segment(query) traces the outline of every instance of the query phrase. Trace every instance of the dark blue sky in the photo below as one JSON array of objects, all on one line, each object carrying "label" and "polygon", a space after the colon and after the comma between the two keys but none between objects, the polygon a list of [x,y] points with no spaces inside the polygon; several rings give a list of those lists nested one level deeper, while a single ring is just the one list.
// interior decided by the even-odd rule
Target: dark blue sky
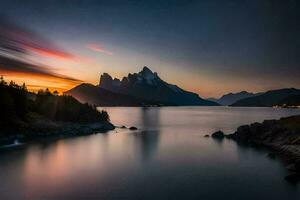
[{"label": "dark blue sky", "polygon": [[[299,1],[293,0],[278,1],[274,0],[259,0],[239,1],[235,0],[177,1],[81,1],[71,0],[27,1],[1,0],[1,14],[15,23],[32,30],[49,39],[74,54],[92,58],[100,65],[86,66],[69,64],[62,72],[78,76],[69,69],[79,70],[89,74],[82,79],[96,83],[99,73],[106,71],[116,76],[121,76],[131,71],[136,71],[144,65],[148,65],[154,70],[159,72],[163,78],[206,96],[217,96],[227,92],[243,90],[258,91],[283,87],[300,87],[300,37],[300,6]],[[95,44],[106,50],[101,55],[84,48],[88,44]],[[112,52],[109,57],[106,52]]]}]

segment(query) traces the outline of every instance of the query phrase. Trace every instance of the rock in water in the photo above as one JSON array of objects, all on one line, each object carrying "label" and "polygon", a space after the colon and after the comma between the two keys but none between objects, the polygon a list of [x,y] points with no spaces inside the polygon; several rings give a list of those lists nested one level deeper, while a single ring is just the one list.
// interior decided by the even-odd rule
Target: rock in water
[{"label": "rock in water", "polygon": [[225,136],[223,132],[222,131],[218,131],[214,133],[211,135],[213,138],[219,139],[223,139]]},{"label": "rock in water", "polygon": [[128,129],[130,130],[137,130],[138,128],[133,126]]}]

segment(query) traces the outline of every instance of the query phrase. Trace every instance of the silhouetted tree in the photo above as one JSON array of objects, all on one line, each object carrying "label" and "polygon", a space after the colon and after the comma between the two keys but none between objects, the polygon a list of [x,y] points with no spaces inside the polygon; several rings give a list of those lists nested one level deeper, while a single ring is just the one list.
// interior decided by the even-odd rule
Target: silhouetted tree
[{"label": "silhouetted tree", "polygon": [[27,91],[27,88],[25,83],[23,83],[21,87],[22,90]]},{"label": "silhouetted tree", "polygon": [[7,84],[4,80],[3,76],[1,76],[0,79],[0,85],[6,85]]},{"label": "silhouetted tree", "polygon": [[53,93],[53,95],[58,96],[59,94],[59,93],[56,89]]},{"label": "silhouetted tree", "polygon": [[[81,123],[88,123],[105,121],[109,121],[109,114],[105,111],[98,111],[95,107],[88,104],[82,104],[71,96],[66,96],[64,95],[60,96],[55,91],[53,95],[48,89],[44,90],[39,90],[37,94],[34,94],[27,91],[25,83],[21,87],[12,81],[7,85],[2,77],[0,80],[0,129],[14,129],[21,128],[20,124],[25,124],[28,119],[28,113],[33,112],[52,120],[59,121]],[[35,95],[35,98],[28,98],[29,95]]]}]

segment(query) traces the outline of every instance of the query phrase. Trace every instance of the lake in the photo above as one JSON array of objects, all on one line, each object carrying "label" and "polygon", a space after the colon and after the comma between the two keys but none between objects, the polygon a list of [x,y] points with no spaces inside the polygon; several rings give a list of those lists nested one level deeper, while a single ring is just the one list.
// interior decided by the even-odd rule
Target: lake
[{"label": "lake", "polygon": [[234,141],[228,140],[219,141],[203,136],[222,129],[225,133],[232,133],[238,126],[254,122],[261,122],[265,119],[277,119],[281,117],[300,114],[300,110],[292,109],[217,107],[168,107],[146,108],[109,107],[105,109],[109,112],[112,123],[116,125],[134,126],[138,127],[138,131],[131,131],[127,129],[117,129],[107,133],[63,139],[45,143],[25,145],[13,148],[0,148],[0,199],[7,199],[130,199],[252,199],[300,199],[300,186],[291,184],[285,181],[284,177],[287,173],[282,163],[277,160],[267,157],[267,151],[237,145]]}]

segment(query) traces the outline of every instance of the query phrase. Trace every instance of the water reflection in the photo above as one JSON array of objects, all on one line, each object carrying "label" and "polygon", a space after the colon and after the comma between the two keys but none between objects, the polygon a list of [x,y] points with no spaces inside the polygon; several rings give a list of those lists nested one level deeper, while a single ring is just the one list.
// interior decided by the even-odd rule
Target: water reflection
[{"label": "water reflection", "polygon": [[221,138],[215,138],[211,137],[214,143],[218,145],[217,146],[221,149],[222,149],[224,140],[224,138],[220,139]]},{"label": "water reflection", "polygon": [[136,139],[138,140],[138,144],[140,144],[142,157],[143,160],[147,160],[151,158],[153,154],[155,154],[157,148],[159,144],[160,136],[160,109],[158,108],[142,108],[140,109],[141,115],[141,127],[142,131],[135,134]]},{"label": "water reflection", "polygon": [[[283,179],[286,172],[277,159],[273,160],[266,158],[266,152],[242,146],[230,140],[216,141],[211,138],[202,137],[220,129],[227,133],[235,130],[237,126],[267,119],[277,118],[294,114],[300,114],[298,110],[289,110],[230,108],[181,107],[177,108],[108,108],[113,123],[117,125],[134,126],[138,127],[138,131],[131,131],[127,129],[119,129],[117,134],[113,131],[107,134],[98,134],[87,136],[64,139],[43,144],[35,144],[20,146],[17,151],[5,151],[0,149],[0,191],[1,199],[128,199],[214,199],[231,198],[233,193],[237,199],[299,199],[299,186],[290,187]],[[242,114],[249,117],[247,119],[241,118]]]}]

